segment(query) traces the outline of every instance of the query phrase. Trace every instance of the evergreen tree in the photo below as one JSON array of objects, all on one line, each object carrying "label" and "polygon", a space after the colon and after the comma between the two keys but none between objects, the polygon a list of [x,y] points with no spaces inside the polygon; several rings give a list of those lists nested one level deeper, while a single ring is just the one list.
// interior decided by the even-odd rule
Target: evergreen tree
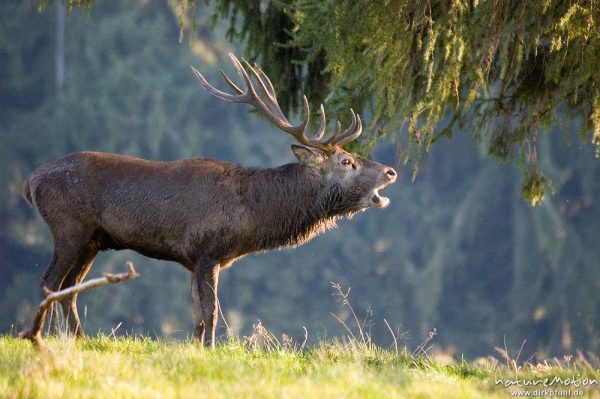
[{"label": "evergreen tree", "polygon": [[451,137],[457,126],[483,143],[492,157],[516,162],[522,168],[523,194],[532,205],[541,201],[547,180],[540,170],[537,160],[537,136],[555,126],[572,127],[563,123],[565,117],[580,119],[580,138],[600,147],[600,8],[592,1],[567,2],[558,0],[539,2],[505,1],[330,1],[286,0],[282,1],[216,0],[218,16],[230,19],[230,36],[247,40],[246,52],[250,59],[259,59],[287,99],[284,105],[296,109],[303,92],[310,93],[312,99],[324,101],[342,113],[352,106],[368,115],[371,136],[364,142],[367,149],[383,134],[392,134],[405,144],[402,153],[405,160],[416,159],[442,136]]}]

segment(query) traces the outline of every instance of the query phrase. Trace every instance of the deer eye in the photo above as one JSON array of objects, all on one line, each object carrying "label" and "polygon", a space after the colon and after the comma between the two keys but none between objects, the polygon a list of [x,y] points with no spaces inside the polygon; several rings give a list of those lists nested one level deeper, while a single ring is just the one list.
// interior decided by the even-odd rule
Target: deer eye
[{"label": "deer eye", "polygon": [[352,164],[351,160],[349,159],[343,159],[341,162],[342,165],[347,166]]}]

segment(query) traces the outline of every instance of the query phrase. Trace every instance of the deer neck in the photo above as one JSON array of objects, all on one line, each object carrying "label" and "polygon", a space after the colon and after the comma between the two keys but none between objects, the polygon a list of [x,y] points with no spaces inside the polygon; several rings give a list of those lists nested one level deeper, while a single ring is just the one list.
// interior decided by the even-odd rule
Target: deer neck
[{"label": "deer neck", "polygon": [[328,199],[336,197],[329,194],[330,189],[324,185],[321,178],[307,167],[301,164],[289,164],[277,168],[255,170],[249,181],[249,186],[253,192],[251,196],[253,202],[248,204],[256,227],[253,237],[255,251],[285,246],[294,246],[299,245],[313,238],[320,233],[335,226],[335,220],[341,216]]}]

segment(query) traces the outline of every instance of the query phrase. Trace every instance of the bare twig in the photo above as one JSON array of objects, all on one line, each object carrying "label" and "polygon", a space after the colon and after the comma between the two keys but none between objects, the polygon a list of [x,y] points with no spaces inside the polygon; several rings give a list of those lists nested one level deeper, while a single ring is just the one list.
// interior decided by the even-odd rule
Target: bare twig
[{"label": "bare twig", "polygon": [[349,333],[349,337],[347,338],[351,338],[352,341],[357,341],[357,340],[351,329],[349,328],[347,324],[336,315],[332,313],[330,314],[339,322],[343,325],[348,332]]},{"label": "bare twig", "polygon": [[434,338],[437,334],[437,330],[438,329],[434,328],[428,333],[428,336],[416,349],[413,353],[415,355],[421,355],[429,359],[429,357],[428,352],[431,347],[427,345],[434,339]]},{"label": "bare twig", "polygon": [[218,299],[216,290],[211,285],[211,288],[213,291],[218,311],[225,325],[226,329],[226,335],[230,342],[233,340],[233,332],[228,323],[222,311],[221,304],[220,306],[220,302]]},{"label": "bare twig", "polygon": [[136,271],[132,262],[128,262],[127,265],[129,270],[127,273],[113,274],[104,274],[103,277],[90,280],[84,283],[78,284],[59,291],[51,291],[45,287],[43,287],[46,296],[39,306],[31,330],[21,333],[19,337],[31,340],[34,345],[39,348],[45,347],[42,339],[41,332],[46,314],[48,310],[54,302],[62,300],[71,297],[76,294],[83,292],[96,287],[117,283],[138,277],[139,275]]},{"label": "bare twig", "polygon": [[304,334],[304,339],[301,345],[300,350],[303,350],[307,342],[308,338],[308,332],[305,326],[303,326]]},{"label": "bare twig", "polygon": [[123,323],[121,322],[119,322],[116,327],[112,328],[111,329],[111,334],[108,336],[112,336],[114,340],[115,338],[116,340],[116,331],[121,327]]},{"label": "bare twig", "polygon": [[521,355],[526,342],[526,340],[523,341],[518,351],[515,355],[517,357],[513,358],[510,354],[506,342],[506,337],[504,337],[504,348],[500,348],[496,347],[495,349],[505,360],[508,368],[512,369],[517,373],[519,368],[518,362]]},{"label": "bare twig", "polygon": [[384,321],[386,325],[390,332],[393,339],[394,343],[395,352],[398,353],[398,344],[396,336],[394,332],[386,319],[384,319]]},{"label": "bare twig", "polygon": [[[340,284],[336,282],[330,282],[331,286],[338,293],[334,293],[338,298],[339,302],[350,310],[358,329],[360,336],[362,344],[369,344],[370,338],[371,337],[365,338],[365,334],[363,328],[365,324],[361,324],[355,312],[348,299],[351,288],[349,287],[346,293],[344,293]],[[350,333],[352,337],[352,339],[356,340],[356,338],[345,323],[342,322],[338,317],[334,315],[335,318],[343,324]]]}]

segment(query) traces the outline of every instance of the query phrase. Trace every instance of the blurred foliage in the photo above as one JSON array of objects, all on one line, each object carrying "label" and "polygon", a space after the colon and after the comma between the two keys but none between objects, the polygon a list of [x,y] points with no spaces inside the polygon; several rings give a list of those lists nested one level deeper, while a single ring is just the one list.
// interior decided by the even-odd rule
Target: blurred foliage
[{"label": "blurred foliage", "polygon": [[[0,7],[0,198],[0,332],[26,328],[41,294],[37,282],[51,257],[52,243],[44,223],[20,198],[21,183],[35,167],[73,151],[86,149],[117,152],[163,160],[194,156],[217,158],[254,166],[275,166],[293,160],[288,138],[242,107],[217,101],[201,90],[187,67],[194,65],[216,83],[220,67],[230,72],[225,50],[241,47],[223,40],[228,31],[232,38],[249,38],[256,21],[276,39],[248,40],[247,55],[258,55],[291,110],[300,91],[306,91],[312,104],[325,99],[331,111],[347,113],[348,106],[365,109],[373,138],[388,129],[410,139],[373,142],[371,157],[392,166],[407,151],[421,154],[419,178],[412,184],[405,172],[384,194],[392,199],[390,208],[362,213],[303,247],[248,256],[222,274],[220,294],[224,315],[236,333],[247,334],[258,319],[277,334],[284,331],[302,341],[306,325],[310,341],[346,333],[330,313],[349,323],[351,315],[332,297],[331,280],[352,288],[350,299],[361,317],[371,308],[371,331],[377,343],[392,343],[385,318],[403,344],[415,347],[434,326],[439,332],[435,342],[446,350],[473,356],[491,353],[495,346],[517,348],[526,339],[526,351],[543,355],[600,350],[598,247],[595,242],[600,230],[598,166],[593,147],[581,141],[579,131],[588,133],[600,114],[589,101],[596,86],[587,70],[597,38],[590,36],[586,45],[585,9],[571,12],[562,41],[551,45],[540,35],[540,44],[531,48],[530,38],[565,11],[550,1],[535,26],[514,24],[519,9],[527,17],[532,9],[508,8],[481,23],[492,3],[453,3],[446,8],[416,6],[411,20],[376,11],[379,4],[326,2],[308,3],[222,1],[212,6],[175,1],[97,2],[83,13],[68,10],[68,4],[48,2],[43,13],[29,3],[12,0]],[[133,259],[142,276],[135,281],[80,296],[80,307],[88,334],[100,329],[182,338],[191,332],[189,277],[183,268],[123,251],[102,253],[90,275],[106,271],[121,271],[126,260]],[[519,78],[533,77],[532,61],[553,65],[555,52],[572,61],[572,69],[552,70],[552,77],[527,86]],[[511,157],[523,163],[524,187],[513,169],[490,159],[490,151],[498,158]],[[387,30],[392,20],[401,27],[412,20],[414,48],[402,53],[406,39],[399,29]],[[352,34],[395,41],[398,48],[374,47],[379,40],[350,41]],[[504,64],[519,54],[512,34],[519,34],[530,55]],[[479,58],[498,45],[480,80],[470,72],[487,65]],[[320,24],[326,31],[309,46],[297,47]],[[66,13],[64,50],[57,46],[61,12]],[[415,98],[423,102],[423,110],[401,129],[402,120],[411,120]],[[555,196],[541,198],[545,178],[552,181]],[[452,18],[468,23],[462,30],[448,31]],[[459,75],[457,98],[445,86]],[[56,75],[58,58],[64,61],[64,83]],[[528,131],[520,129],[550,107]],[[540,206],[529,208],[520,198],[521,193]],[[214,15],[231,15],[228,28]],[[379,31],[369,31],[369,20],[380,21]],[[273,51],[268,57],[258,51],[258,44]],[[388,55],[405,56],[397,66]],[[182,20],[187,38],[179,43]],[[455,135],[430,147],[437,137]],[[395,68],[407,68],[404,74],[393,74]],[[434,129],[439,121],[450,129]],[[479,28],[479,49],[473,37]]]}]

